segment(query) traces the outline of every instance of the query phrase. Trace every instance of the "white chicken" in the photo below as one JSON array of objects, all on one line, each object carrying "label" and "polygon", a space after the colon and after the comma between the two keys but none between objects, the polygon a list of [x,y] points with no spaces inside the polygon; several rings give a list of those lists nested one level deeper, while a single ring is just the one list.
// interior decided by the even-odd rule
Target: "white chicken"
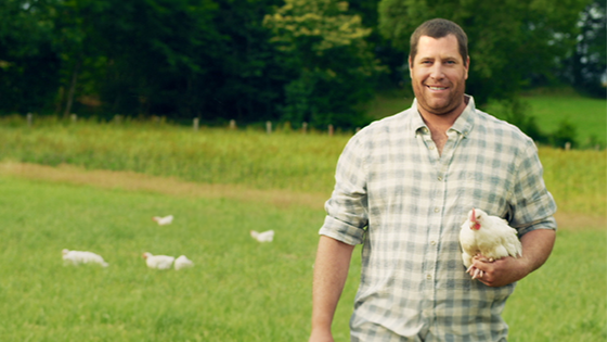
[{"label": "white chicken", "polygon": [[71,251],[67,249],[63,249],[62,252],[63,256],[64,264],[68,265],[69,264],[74,265],[94,263],[106,267],[109,265],[101,256],[92,252],[84,251]]},{"label": "white chicken", "polygon": [[180,255],[174,262],[174,266],[175,270],[178,270],[186,268],[193,267],[194,265],[195,264],[184,255]]},{"label": "white chicken", "polygon": [[[506,220],[496,216],[490,216],[482,210],[473,208],[468,214],[466,220],[461,227],[459,239],[463,251],[462,256],[463,262],[468,271],[465,272],[470,272],[474,256],[486,258],[489,263],[507,256],[518,257],[522,255],[522,247],[517,235],[517,231],[508,225]],[[483,271],[476,269],[472,275],[473,279],[480,278],[483,276]]]},{"label": "white chicken", "polygon": [[158,223],[158,225],[168,225],[172,223],[174,217],[172,216],[174,215],[170,215],[163,217],[155,216],[151,219]]},{"label": "white chicken", "polygon": [[272,242],[274,237],[274,232],[273,230],[269,230],[264,232],[258,232],[254,230],[250,230],[250,235],[255,239],[260,242]]},{"label": "white chicken", "polygon": [[146,261],[146,265],[150,268],[159,269],[163,270],[166,269],[170,269],[175,259],[175,258],[171,256],[161,255],[153,255],[147,252],[143,254],[143,257]]}]

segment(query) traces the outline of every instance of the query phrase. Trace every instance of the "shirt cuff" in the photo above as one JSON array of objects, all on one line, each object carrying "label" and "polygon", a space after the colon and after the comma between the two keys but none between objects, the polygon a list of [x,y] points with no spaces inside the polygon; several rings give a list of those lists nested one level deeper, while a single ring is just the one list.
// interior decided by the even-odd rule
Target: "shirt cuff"
[{"label": "shirt cuff", "polygon": [[319,231],[319,235],[323,235],[353,246],[362,243],[364,238],[365,230],[362,228],[356,227],[334,218],[330,216],[326,216],[324,224]]},{"label": "shirt cuff", "polygon": [[527,233],[533,231],[533,230],[542,229],[557,230],[557,224],[554,218],[555,217],[550,216],[531,225],[527,227],[518,229],[518,235],[520,238]]}]

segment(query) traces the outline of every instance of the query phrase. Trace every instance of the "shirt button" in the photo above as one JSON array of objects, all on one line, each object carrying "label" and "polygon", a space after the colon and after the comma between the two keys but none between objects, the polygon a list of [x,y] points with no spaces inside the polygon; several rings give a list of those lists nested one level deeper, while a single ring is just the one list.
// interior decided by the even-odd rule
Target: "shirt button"
[{"label": "shirt button", "polygon": [[434,150],[435,147],[432,145],[430,145],[429,148],[430,150]]},{"label": "shirt button", "polygon": [[432,241],[429,243],[433,246],[435,246],[436,245],[436,241]]},{"label": "shirt button", "polygon": [[433,277],[429,274],[427,274],[426,278],[427,280],[431,280],[432,278]]},{"label": "shirt button", "polygon": [[439,213],[440,211],[440,210],[437,206],[434,210],[435,213]]},{"label": "shirt button", "polygon": [[438,176],[437,180],[438,179],[440,181],[444,180],[443,179],[443,177],[442,176]]}]

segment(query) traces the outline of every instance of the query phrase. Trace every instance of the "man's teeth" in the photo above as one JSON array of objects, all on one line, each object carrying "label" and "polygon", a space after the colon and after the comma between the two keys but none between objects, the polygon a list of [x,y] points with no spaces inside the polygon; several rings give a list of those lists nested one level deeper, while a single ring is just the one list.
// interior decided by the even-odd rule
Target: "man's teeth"
[{"label": "man's teeth", "polygon": [[448,88],[446,87],[436,87],[430,86],[428,87],[432,90],[444,90]]}]

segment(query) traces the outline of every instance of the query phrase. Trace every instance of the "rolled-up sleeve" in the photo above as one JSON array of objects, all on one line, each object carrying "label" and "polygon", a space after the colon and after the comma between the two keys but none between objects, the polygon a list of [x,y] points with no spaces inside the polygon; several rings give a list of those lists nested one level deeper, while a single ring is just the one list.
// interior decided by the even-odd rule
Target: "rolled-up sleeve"
[{"label": "rolled-up sleeve", "polygon": [[366,155],[360,133],[349,140],[338,161],[335,177],[336,183],[331,197],[324,206],[327,213],[324,223],[319,232],[321,234],[351,245],[362,244],[365,233],[365,229],[368,223],[367,209],[366,174]]},{"label": "rolled-up sleeve", "polygon": [[551,229],[556,230],[557,226],[556,222],[552,215],[556,212],[557,208],[556,204],[551,194],[546,188],[543,178],[543,169],[538,154],[536,146],[530,141],[527,147],[523,152],[521,161],[517,170],[517,179],[515,184],[514,193],[511,205],[514,209],[514,216],[511,223],[518,231],[519,236],[522,236],[528,232],[538,229]]}]

